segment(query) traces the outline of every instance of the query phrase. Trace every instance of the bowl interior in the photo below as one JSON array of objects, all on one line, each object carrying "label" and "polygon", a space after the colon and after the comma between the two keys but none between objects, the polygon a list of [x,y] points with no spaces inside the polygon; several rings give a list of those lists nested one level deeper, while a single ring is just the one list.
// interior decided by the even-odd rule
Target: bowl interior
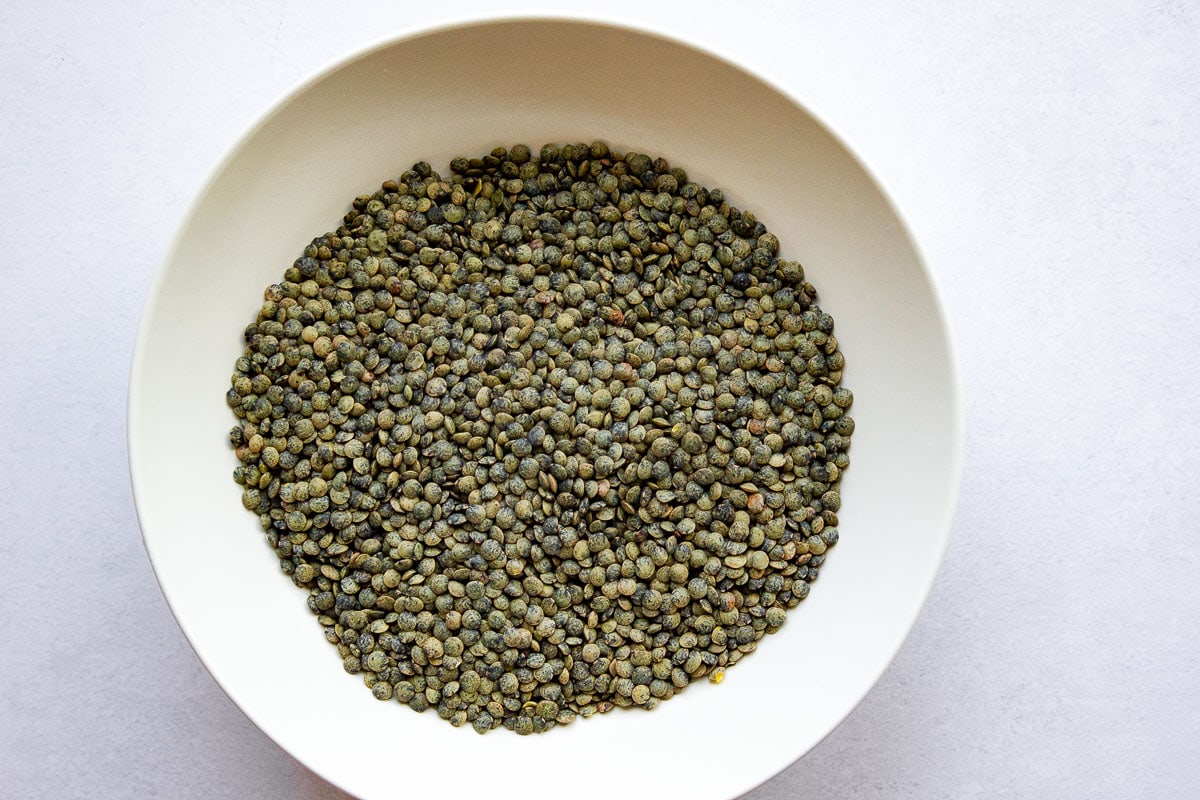
[{"label": "bowl interior", "polygon": [[[959,403],[946,328],[921,259],[893,207],[858,161],[812,116],[762,81],[708,54],[646,33],[588,23],[527,20],[486,23],[437,31],[377,47],[311,81],[264,119],[220,167],[182,228],[145,310],[130,388],[130,457],[139,516],[157,576],[180,624],[213,677],[258,725],[300,761],[349,792],[369,798],[442,791],[485,791],[492,799],[526,796],[533,786],[565,788],[578,800],[621,794],[732,797],[763,781],[811,748],[862,698],[901,644],[932,582],[947,536],[961,444]],[[423,159],[443,171],[453,155],[483,153],[498,144],[596,140],[665,157],[702,183],[723,188],[733,204],[752,210],[782,241],[783,256],[800,260],[836,321],[858,425],[842,490],[841,537],[807,600],[718,686],[699,684],[652,712],[611,713],[531,738],[499,732],[483,736],[372,698],[358,677],[346,675],[299,592],[282,573],[253,516],[242,509],[225,434],[234,422],[223,400],[243,327],[252,319],[265,285],[277,280],[311,238],[336,227],[350,200]]]}]

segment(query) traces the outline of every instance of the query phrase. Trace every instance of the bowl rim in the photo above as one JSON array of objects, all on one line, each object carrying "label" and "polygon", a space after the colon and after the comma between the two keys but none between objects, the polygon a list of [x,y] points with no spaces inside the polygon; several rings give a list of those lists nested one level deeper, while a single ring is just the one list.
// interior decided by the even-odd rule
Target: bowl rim
[{"label": "bowl rim", "polygon": [[[279,93],[212,165],[176,221],[172,237],[157,264],[141,308],[127,385],[126,450],[131,492],[143,544],[156,581],[172,615],[190,648],[223,693],[258,730],[290,757],[291,753],[250,710],[243,706],[214,673],[173,601],[172,591],[163,581],[152,535],[148,535],[144,509],[149,504],[138,485],[142,467],[135,456],[146,350],[150,336],[148,323],[161,296],[171,262],[175,261],[190,220],[207,200],[216,182],[241,152],[273,118],[298,96],[343,68],[403,42],[459,30],[511,23],[552,23],[599,27],[657,40],[711,58],[774,91],[807,115],[851,156],[892,213],[909,243],[930,292],[937,330],[946,351],[949,389],[951,454],[945,506],[936,529],[935,559],[930,559],[920,577],[920,601],[903,624],[903,637],[832,725],[801,752],[766,776],[759,776],[742,786],[733,797],[742,797],[796,764],[840,727],[878,683],[905,644],[926,605],[948,549],[960,494],[965,444],[965,412],[958,351],[948,319],[946,304],[920,241],[886,183],[847,137],[810,103],[800,100],[795,92],[734,57],[717,44],[700,42],[665,32],[646,23],[620,14],[554,10],[550,11],[461,14],[432,24],[403,27],[362,43],[327,60]],[[317,766],[297,761],[347,795],[349,790]]]}]

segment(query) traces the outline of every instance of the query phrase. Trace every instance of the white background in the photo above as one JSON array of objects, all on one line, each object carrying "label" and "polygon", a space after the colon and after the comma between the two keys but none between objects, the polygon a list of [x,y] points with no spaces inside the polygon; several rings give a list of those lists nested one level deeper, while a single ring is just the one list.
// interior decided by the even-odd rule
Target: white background
[{"label": "white background", "polygon": [[[847,139],[896,199],[926,251],[956,338],[966,399],[967,439],[961,496],[947,560],[912,635],[876,688],[824,743],[749,798],[1194,797],[1200,789],[1200,499],[1200,313],[1200,7],[1188,2],[1030,2],[742,3],[532,3],[504,9],[485,2],[27,2],[0,6],[0,537],[0,796],[18,798],[345,798],[265,739],[208,677],[171,618],[143,551],[128,484],[124,414],[128,368],[141,305],[171,236],[212,167],[255,118],[302,78],[366,41],[478,12],[569,10],[652,26],[734,57],[791,92]],[[637,796],[609,770],[615,797]]]}]

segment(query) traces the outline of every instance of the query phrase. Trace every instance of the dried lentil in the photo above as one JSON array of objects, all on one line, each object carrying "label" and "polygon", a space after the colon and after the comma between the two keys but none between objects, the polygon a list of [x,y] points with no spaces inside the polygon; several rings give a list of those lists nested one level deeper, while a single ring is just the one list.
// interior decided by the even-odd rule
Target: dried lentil
[{"label": "dried lentil", "polygon": [[803,599],[837,536],[838,478],[849,462],[852,393],[841,385],[844,357],[800,263],[780,258],[781,241],[754,217],[662,160],[596,143],[497,148],[481,158],[457,158],[445,178],[423,161],[354,202],[337,229],[313,240],[265,295],[235,368],[226,400],[239,422],[229,433],[243,505],[257,515],[285,573],[309,592],[309,604],[350,674],[361,674],[373,694],[484,732],[500,727],[528,734],[620,707],[652,708],[703,676],[715,682]]}]

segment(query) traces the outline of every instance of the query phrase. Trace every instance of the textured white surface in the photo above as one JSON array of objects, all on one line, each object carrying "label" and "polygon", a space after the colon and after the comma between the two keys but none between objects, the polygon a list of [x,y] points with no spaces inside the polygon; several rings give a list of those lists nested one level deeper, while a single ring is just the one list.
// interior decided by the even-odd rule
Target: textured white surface
[{"label": "textured white surface", "polygon": [[[967,403],[967,448],[961,499],[948,559],[914,633],[875,690],[825,743],[749,797],[1191,797],[1200,783],[1200,608],[1195,601],[1198,441],[1200,246],[1200,13],[1187,3],[1008,3],[1005,7],[927,2],[836,4],[755,3],[727,15],[686,4],[609,1],[605,14],[663,28],[736,57],[788,89],[845,136],[889,188],[922,242],[943,292],[959,349]],[[492,7],[480,2],[417,6],[382,3],[247,4],[209,0],[203,3],[9,3],[0,12],[0,217],[8,234],[0,262],[0,301],[6,320],[0,367],[0,481],[8,497],[0,531],[0,794],[13,797],[344,798],[292,760],[247,721],[208,677],[174,624],[153,579],[132,512],[124,448],[124,407],[129,359],[141,304],[174,227],[216,160],[263,108],[315,69],[366,40]]]}]

